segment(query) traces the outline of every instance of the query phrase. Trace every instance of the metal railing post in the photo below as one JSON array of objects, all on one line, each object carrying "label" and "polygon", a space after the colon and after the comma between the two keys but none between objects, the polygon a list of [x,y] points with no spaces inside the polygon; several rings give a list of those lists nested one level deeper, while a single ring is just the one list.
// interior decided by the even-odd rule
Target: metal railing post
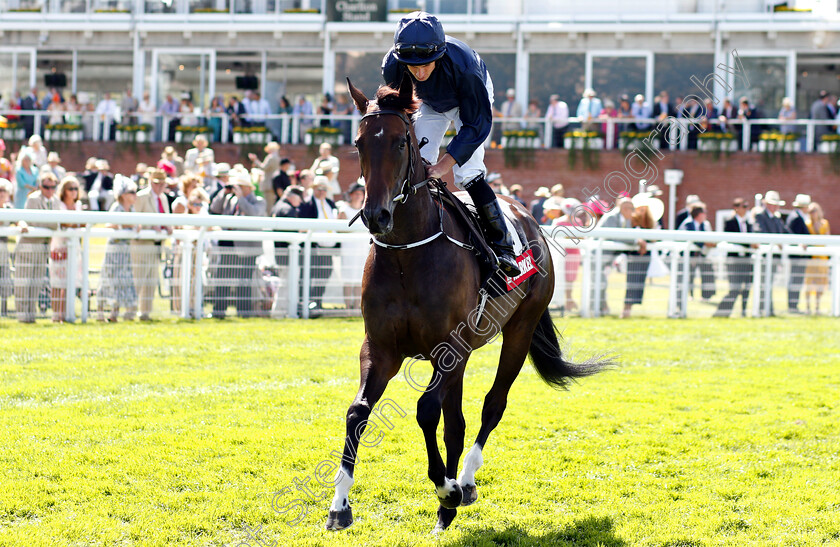
[{"label": "metal railing post", "polygon": [[691,265],[691,243],[685,243],[683,247],[683,259],[681,264],[683,273],[682,286],[678,288],[682,292],[681,309],[678,315],[683,318],[687,318],[687,309],[689,293],[689,288],[691,280],[689,276],[693,276]]},{"label": "metal railing post", "polygon": [[312,232],[311,230],[307,232],[307,237],[304,243],[303,254],[303,270],[302,275],[303,279],[302,286],[302,316],[305,320],[309,318],[309,308],[311,288],[311,266],[312,244],[311,240],[312,236]]},{"label": "metal railing post", "polygon": [[82,239],[81,268],[83,273],[81,281],[81,319],[82,323],[86,323],[88,318],[88,313],[90,296],[89,285],[90,257],[90,232],[92,228],[92,224],[86,224]]},{"label": "metal railing post", "polygon": [[753,296],[752,309],[752,314],[754,318],[759,317],[761,312],[760,303],[760,295],[763,289],[761,280],[762,258],[762,254],[760,250],[756,249],[751,256],[753,263],[753,281],[752,292]]},{"label": "metal railing post", "polygon": [[204,298],[204,289],[203,282],[204,262],[205,256],[203,251],[205,246],[207,227],[201,227],[196,242],[195,282],[193,289],[193,315],[196,320],[200,320],[203,318]]},{"label": "metal railing post", "polygon": [[[606,292],[606,287],[602,287],[602,278],[607,274],[604,272],[603,255],[603,240],[598,239],[599,244],[595,252],[594,277],[594,287],[593,302],[594,310],[592,314],[593,317],[600,317],[602,312],[601,301],[601,297],[602,291]],[[606,302],[606,294],[604,294],[604,299]]]},{"label": "metal railing post", "polygon": [[678,291],[677,281],[680,264],[679,263],[679,254],[675,248],[672,248],[670,252],[670,265],[669,288],[668,318],[676,318],[678,313],[677,306],[678,296],[677,289]]},{"label": "metal railing post", "polygon": [[581,288],[582,292],[580,310],[582,317],[590,317],[590,304],[592,296],[592,249],[589,240],[581,240],[582,248],[582,265],[583,267]]},{"label": "metal railing post", "polygon": [[287,308],[287,317],[292,318],[299,318],[298,307],[300,301],[301,292],[300,273],[300,261],[301,245],[297,242],[289,244],[288,251],[287,292],[288,303]]},{"label": "metal railing post", "polygon": [[65,316],[63,319],[67,322],[74,322],[76,318],[75,309],[75,298],[77,282],[77,275],[79,272],[79,251],[80,247],[78,234],[74,234],[68,237],[68,254],[66,264]]},{"label": "metal railing post", "polygon": [[763,313],[765,317],[770,317],[772,306],[772,297],[773,283],[772,279],[773,263],[773,246],[772,244],[768,246],[766,253],[767,255],[767,259],[765,267],[765,285],[763,288],[765,297]]},{"label": "metal railing post", "polygon": [[182,241],[181,278],[179,281],[181,286],[181,316],[184,320],[190,318],[191,311],[190,304],[192,269],[192,258],[193,242],[185,237]]}]

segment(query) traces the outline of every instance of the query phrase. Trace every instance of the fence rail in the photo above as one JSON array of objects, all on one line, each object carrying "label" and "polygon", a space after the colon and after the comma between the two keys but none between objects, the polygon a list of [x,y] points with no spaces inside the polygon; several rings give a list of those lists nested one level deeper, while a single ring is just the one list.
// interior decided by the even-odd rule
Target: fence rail
[{"label": "fence rail", "polygon": [[[316,315],[358,315],[362,269],[371,244],[363,226],[348,226],[346,221],[189,215],[0,210],[0,224],[25,220],[30,226],[25,235],[15,226],[0,227],[0,293],[6,315],[13,285],[15,311],[23,321],[45,316],[49,308],[56,319],[87,321],[94,312],[99,319],[115,319],[122,308],[126,318],[172,316],[186,318],[224,317],[233,307],[239,316],[307,318]],[[784,308],[785,294],[790,308],[815,296],[818,311],[840,318],[840,236],[805,236],[595,228],[590,230],[545,226],[544,233],[550,239],[557,282],[552,307],[570,313],[577,307],[583,317],[597,317],[624,306],[641,304],[641,315],[681,318],[733,313],[734,298],[742,296],[741,311],[756,317],[773,315]],[[695,271],[700,273],[701,298],[692,298]],[[640,256],[636,242],[640,237],[650,241],[648,252]],[[116,230],[101,227],[106,223],[135,228]],[[161,226],[174,227],[170,236]]]},{"label": "fence rail", "polygon": [[[336,145],[351,144],[360,120],[359,115],[302,115],[282,114],[246,116],[246,125],[234,125],[228,115],[220,113],[196,113],[176,116],[158,113],[136,113],[105,115],[88,112],[72,113],[80,121],[78,130],[50,129],[54,124],[47,124],[52,113],[45,111],[4,110],[0,115],[8,118],[13,127],[0,129],[0,138],[13,141],[22,141],[32,134],[38,134],[48,141],[120,141],[130,143],[163,142],[191,142],[195,134],[204,134],[212,142],[247,144],[266,144],[270,139],[285,144],[307,144],[325,141]],[[723,152],[742,150],[763,151],[758,131],[777,132],[783,125],[787,133],[796,133],[795,138],[780,144],[786,152],[834,152],[840,143],[821,140],[823,135],[836,135],[832,128],[839,123],[835,120],[783,120],[772,118],[745,120],[708,120],[710,130],[699,130],[701,119],[679,118],[662,126],[668,140],[651,135],[646,140],[657,147],[661,144],[671,151],[704,146],[694,140],[702,134],[733,132],[734,138],[715,145]],[[625,148],[621,134],[625,130],[648,136],[662,121],[654,118],[600,118],[584,119],[570,116],[566,131],[587,127],[599,133],[596,147],[607,149]],[[515,145],[520,147],[551,148],[553,143],[553,126],[551,121],[543,118],[493,118],[493,128],[484,146],[494,141],[504,146],[506,131],[532,131],[533,137],[519,138]],[[199,124],[180,125],[179,121],[188,116],[197,119]],[[140,123],[152,126],[148,131],[135,130]],[[136,127],[131,131],[119,129],[122,124]],[[630,146],[641,146],[640,139],[634,139]],[[325,127],[334,128],[332,133],[323,133]],[[650,126],[637,130],[636,124]],[[791,131],[794,127],[802,132]]]}]

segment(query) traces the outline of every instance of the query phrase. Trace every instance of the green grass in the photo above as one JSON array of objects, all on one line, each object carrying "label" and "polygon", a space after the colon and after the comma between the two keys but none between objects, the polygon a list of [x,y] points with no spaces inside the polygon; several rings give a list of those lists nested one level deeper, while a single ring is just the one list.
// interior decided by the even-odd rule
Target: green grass
[{"label": "green grass", "polygon": [[[304,503],[306,514],[296,527],[285,524],[297,511],[281,515],[272,510],[273,493],[291,488],[277,498],[281,505],[303,497],[292,481],[309,476],[342,445],[344,414],[358,387],[358,350],[364,330],[360,320],[179,322],[66,325],[1,323],[0,398],[0,545],[260,545],[244,529],[260,527],[265,545],[494,545],[840,545],[840,432],[840,341],[834,319],[799,318],[762,320],[559,320],[572,349],[583,353],[610,350],[619,354],[622,366],[558,393],[546,387],[527,364],[511,392],[506,415],[484,450],[485,464],[477,475],[479,502],[460,511],[451,529],[436,538],[430,536],[438,503],[428,478],[422,436],[413,416],[418,394],[398,375],[385,393],[409,415],[390,414],[393,425],[377,447],[361,449],[351,500],[357,521],[351,529],[333,534],[322,530],[329,500]],[[464,400],[468,448],[478,429],[483,397],[492,382],[499,344],[476,351],[467,370]],[[311,479],[313,493],[331,495]]]}]

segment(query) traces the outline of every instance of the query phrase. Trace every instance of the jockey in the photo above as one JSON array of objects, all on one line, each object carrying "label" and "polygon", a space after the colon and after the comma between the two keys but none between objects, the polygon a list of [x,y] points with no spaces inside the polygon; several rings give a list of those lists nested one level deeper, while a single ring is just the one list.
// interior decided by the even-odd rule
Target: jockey
[{"label": "jockey", "polygon": [[[516,277],[520,272],[513,250],[513,240],[508,230],[495,194],[485,180],[484,149],[483,144],[492,129],[493,84],[485,64],[476,52],[463,42],[445,35],[441,24],[436,17],[424,12],[413,12],[401,20],[395,34],[394,45],[384,57],[382,65],[383,78],[390,87],[398,87],[405,73],[411,74],[416,92],[422,103],[414,119],[415,133],[419,141],[425,138],[429,140],[420,153],[431,165],[427,166],[427,177],[440,179],[452,169],[457,187],[467,191],[477,209],[490,244],[497,256],[501,270],[509,277]],[[443,157],[438,159],[440,145],[450,122],[454,122],[457,133],[449,144]]]}]

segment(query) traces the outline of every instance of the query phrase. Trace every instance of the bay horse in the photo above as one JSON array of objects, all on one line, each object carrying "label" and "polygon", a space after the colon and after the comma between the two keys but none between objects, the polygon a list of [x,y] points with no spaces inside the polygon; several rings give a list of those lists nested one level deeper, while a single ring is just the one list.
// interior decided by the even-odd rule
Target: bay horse
[{"label": "bay horse", "polygon": [[[554,275],[548,245],[533,217],[515,201],[505,197],[530,245],[538,275],[531,275],[517,289],[486,301],[481,300],[479,263],[467,244],[469,231],[434,196],[425,179],[425,169],[410,117],[419,105],[410,76],[405,76],[398,90],[382,86],[372,102],[348,80],[350,93],[362,116],[356,140],[362,174],[366,182],[366,196],[361,215],[374,240],[363,275],[361,305],[366,334],[360,352],[360,388],[347,413],[345,445],[326,526],[330,530],[344,529],[354,522],[347,494],[352,486],[356,454],[370,415],[390,380],[399,372],[406,357],[431,360],[434,376],[417,402],[417,421],[423,432],[428,455],[428,475],[435,487],[439,502],[436,532],[449,527],[460,505],[468,505],[477,500],[475,473],[483,463],[482,452],[489,435],[502,418],[510,389],[529,353],[539,375],[550,385],[563,388],[572,379],[594,374],[610,363],[593,358],[577,365],[563,359],[554,325],[547,308],[554,290]],[[470,353],[496,337],[500,330],[504,338],[495,381],[485,398],[480,431],[466,457],[462,474],[455,478],[464,447],[465,421],[462,409],[463,376]],[[437,430],[442,413],[444,420],[443,438],[446,446],[446,465],[438,449]]]}]

